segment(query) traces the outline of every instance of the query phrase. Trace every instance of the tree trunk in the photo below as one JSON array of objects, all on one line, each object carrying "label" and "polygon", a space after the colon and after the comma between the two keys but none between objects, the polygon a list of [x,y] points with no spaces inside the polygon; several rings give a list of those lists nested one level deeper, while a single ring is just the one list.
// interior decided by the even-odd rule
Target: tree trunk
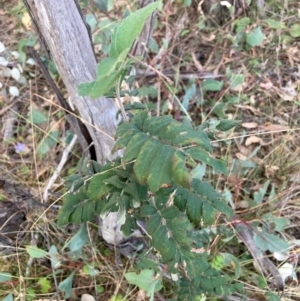
[{"label": "tree trunk", "polygon": [[[74,0],[25,0],[27,3],[42,37],[45,41],[74,105],[75,105],[84,121],[93,140],[98,162],[103,163],[107,160],[111,159],[111,152],[114,142],[114,136],[116,128],[116,114],[117,110],[114,104],[113,100],[102,97],[92,101],[89,97],[80,97],[77,92],[77,88],[79,84],[95,80],[97,65],[90,38],[88,31],[80,12]],[[117,222],[117,213],[111,213],[102,221],[101,234],[106,242],[114,244],[118,244],[125,238]],[[135,51],[141,54],[143,54],[149,39],[149,35],[152,31],[153,21],[149,19],[140,39],[141,46],[136,44]],[[146,0],[145,4],[153,0]]]},{"label": "tree trunk", "polygon": [[93,100],[88,97],[82,97],[78,95],[77,88],[80,83],[89,82],[94,80],[96,75],[97,64],[92,47],[88,31],[74,0],[66,0],[62,1],[58,0],[27,0],[30,9],[43,38],[44,38],[54,61],[73,103],[77,108],[88,129],[94,143],[98,162],[104,163],[107,159],[111,159],[111,149],[114,143],[114,136],[116,128],[116,110],[113,100],[104,98],[103,97]]}]

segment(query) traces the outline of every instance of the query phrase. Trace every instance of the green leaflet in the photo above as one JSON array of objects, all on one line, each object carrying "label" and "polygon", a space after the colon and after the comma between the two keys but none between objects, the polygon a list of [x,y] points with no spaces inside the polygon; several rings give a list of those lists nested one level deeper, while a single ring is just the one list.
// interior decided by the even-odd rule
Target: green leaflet
[{"label": "green leaflet", "polygon": [[216,130],[217,129],[221,131],[225,131],[224,132],[229,130],[233,128],[242,122],[239,120],[229,120],[223,119],[225,120],[221,120],[219,124],[216,126]]},{"label": "green leaflet", "polygon": [[217,171],[222,172],[220,173],[226,174],[228,173],[227,168],[225,162],[218,160],[212,157],[205,151],[200,147],[192,147],[194,148],[190,148],[187,152],[194,160],[199,161],[211,166],[212,167]]},{"label": "green leaflet", "polygon": [[140,209],[140,213],[142,217],[148,216],[149,215],[153,215],[157,213],[157,209],[154,206],[150,205],[143,205]]},{"label": "green leaflet", "polygon": [[167,229],[165,225],[161,225],[153,232],[152,237],[152,244],[157,250],[161,250],[163,247],[168,238],[167,233]]},{"label": "green leaflet", "polygon": [[208,203],[213,207],[222,213],[226,215],[227,215],[228,218],[232,218],[233,214],[233,211],[226,202],[222,196],[222,195],[215,191],[214,189],[209,183],[205,182],[201,182],[200,180],[194,179],[193,178],[192,185],[192,186],[195,192],[201,196],[203,200],[203,203]]},{"label": "green leaflet", "polygon": [[107,195],[108,195],[111,190],[112,186],[107,184],[105,184],[105,180],[110,178],[115,175],[113,171],[107,171],[105,172],[101,172],[101,173],[94,176],[93,177],[90,181],[87,192],[87,195],[90,199],[95,200],[99,200],[103,197]]},{"label": "green leaflet", "polygon": [[186,158],[185,154],[182,152],[176,151],[172,158],[172,176],[175,182],[176,183],[186,188],[190,188],[190,183],[191,177],[189,171],[186,166],[185,162]]},{"label": "green leaflet", "polygon": [[199,196],[191,193],[188,197],[186,206],[187,208],[187,214],[189,218],[190,221],[196,224],[196,225],[200,223],[202,216],[202,207],[203,203]]},{"label": "green leaflet", "polygon": [[58,226],[61,226],[68,223],[71,220],[76,222],[74,223],[80,223],[81,221],[81,215],[76,219],[77,215],[78,217],[78,213],[77,213],[74,218],[74,212],[78,207],[80,211],[81,209],[82,211],[82,204],[86,198],[85,187],[81,187],[79,191],[75,194],[69,193],[65,196],[63,202],[63,206],[60,210],[58,216]]},{"label": "green leaflet", "polygon": [[131,122],[141,131],[142,131],[144,122],[145,122],[145,120],[148,116],[148,111],[144,110],[145,111],[141,111],[138,115],[137,113],[132,119]]},{"label": "green leaflet", "polygon": [[167,126],[172,122],[174,122],[174,120],[172,117],[168,116],[163,116],[159,117],[149,117],[145,122],[143,129],[145,132],[149,132],[150,135],[154,136],[158,136],[158,134],[162,131],[164,131]]},{"label": "green leaflet", "polygon": [[123,162],[126,163],[132,160],[136,159],[142,147],[147,141],[149,138],[149,136],[141,132],[139,132],[135,134],[130,141],[127,146],[123,156]]},{"label": "green leaflet", "polygon": [[171,206],[166,208],[161,211],[161,216],[165,219],[172,219],[178,217],[181,213],[178,208],[174,206]]},{"label": "green leaflet", "polygon": [[161,216],[157,213],[153,215],[149,218],[149,219],[147,223],[147,230],[150,235],[152,235],[154,231],[158,228],[161,223]]},{"label": "green leaflet", "polygon": [[160,153],[159,151],[156,156],[154,161],[150,166],[148,181],[149,189],[153,192],[157,192],[160,188],[165,187],[163,188],[169,187],[173,183],[171,171],[172,158],[175,152],[174,149],[169,146],[163,146]]},{"label": "green leaflet", "polygon": [[177,250],[177,246],[175,240],[171,237],[166,240],[164,245],[163,246],[160,250],[160,253],[164,262],[167,263],[175,259],[176,257]]},{"label": "green leaflet", "polygon": [[156,157],[156,156],[162,149],[162,144],[156,139],[151,138],[142,147],[140,152],[134,165],[134,172],[138,181],[144,186],[147,182],[150,172],[150,167]]}]

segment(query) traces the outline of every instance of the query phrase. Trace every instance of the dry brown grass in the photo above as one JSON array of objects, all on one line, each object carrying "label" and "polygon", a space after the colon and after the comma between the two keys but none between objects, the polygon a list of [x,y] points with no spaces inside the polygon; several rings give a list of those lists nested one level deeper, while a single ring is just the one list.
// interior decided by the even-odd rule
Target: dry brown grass
[{"label": "dry brown grass", "polygon": [[[285,24],[286,28],[282,30],[271,29],[262,18],[252,22],[253,26],[260,24],[266,37],[262,45],[252,48],[232,46],[232,38],[236,35],[234,20],[225,22],[222,26],[200,29],[205,19],[196,2],[190,7],[184,7],[180,4],[167,2],[159,17],[159,23],[154,34],[155,39],[161,47],[159,53],[151,53],[147,58],[147,62],[174,79],[176,94],[169,90],[160,79],[143,77],[139,81],[139,85],[154,85],[160,92],[160,108],[179,119],[184,115],[176,99],[183,99],[188,81],[183,77],[189,75],[196,77],[197,91],[196,97],[189,103],[188,112],[197,125],[211,117],[222,117],[242,120],[243,124],[237,128],[230,139],[232,145],[220,147],[216,152],[217,156],[226,158],[230,165],[238,160],[255,164],[255,168],[233,170],[227,179],[217,179],[220,190],[225,187],[231,191],[235,204],[251,200],[253,194],[269,179],[277,194],[277,202],[270,200],[262,204],[255,214],[247,208],[238,209],[237,213],[257,219],[261,218],[263,213],[271,212],[276,216],[289,218],[290,224],[282,234],[288,240],[300,240],[299,223],[300,160],[299,113],[300,103],[299,46],[298,39],[287,39],[289,26],[299,21],[297,18],[298,2],[288,1],[282,9],[282,14],[278,8],[282,5],[274,0],[266,5],[266,15]],[[42,158],[37,155],[37,145],[54,129],[64,132],[68,127],[57,106],[55,98],[37,69],[27,66],[24,75],[29,80],[26,85],[20,86],[20,95],[17,103],[1,116],[9,112],[16,114],[12,136],[8,142],[3,142],[0,147],[0,160],[1,172],[4,177],[28,189],[39,199],[43,189],[56,166],[63,148],[61,140]],[[66,250],[61,254],[64,273],[58,275],[58,283],[75,270],[74,293],[71,299],[77,299],[83,293],[95,294],[96,284],[104,290],[97,295],[99,300],[143,300],[139,290],[129,285],[124,279],[124,273],[132,267],[131,261],[123,259],[123,267],[117,266],[114,251],[107,248],[97,235],[95,224],[91,228],[92,248],[88,247],[84,250],[85,258],[72,258],[72,254]],[[9,255],[0,258],[1,271],[9,271],[16,277],[8,284],[0,285],[0,297],[12,291],[17,299],[26,300],[55,297],[57,291],[53,277],[50,282],[51,288],[44,294],[38,281],[52,274],[52,269],[48,259],[29,261],[24,246],[19,246]],[[26,230],[25,240],[27,244],[36,243],[40,248],[47,249],[52,245],[61,248],[67,240],[71,238],[75,230],[72,226],[64,230],[58,229],[55,224],[56,214],[52,213],[44,217],[41,213],[33,212],[28,216],[29,224],[34,226]],[[2,1],[0,31],[1,40],[10,51],[17,50],[18,40],[27,37],[28,31],[11,10],[17,5],[17,1]],[[199,74],[209,76],[226,74],[229,68],[234,74],[244,74],[245,82],[234,91],[230,87],[229,79],[224,78],[224,87],[221,91],[207,93],[203,102],[197,102],[197,98],[201,97]],[[255,285],[256,277],[251,264],[243,267],[245,274],[244,279],[249,296],[261,300],[266,289],[258,289]],[[31,108],[40,108],[48,117],[48,122],[40,127],[33,126],[27,118]],[[300,300],[300,293],[298,283],[286,281],[285,300]],[[87,262],[95,264],[100,273],[96,278],[85,275],[84,266]],[[298,256],[299,252],[298,243],[293,246],[290,259],[298,273]],[[64,171],[64,176],[70,172],[80,157],[75,151]],[[8,107],[13,98],[0,96],[0,111]],[[18,141],[25,142],[26,151],[20,155],[15,152],[15,146]],[[4,85],[9,86],[13,84],[12,79],[4,79]],[[52,189],[59,192],[63,188],[61,182]],[[255,14],[251,7],[248,15]],[[163,38],[167,47],[161,46]],[[229,96],[236,98],[230,101]],[[34,291],[35,296],[29,296]],[[242,14],[236,18],[243,18]],[[51,201],[58,199],[53,197]]]}]

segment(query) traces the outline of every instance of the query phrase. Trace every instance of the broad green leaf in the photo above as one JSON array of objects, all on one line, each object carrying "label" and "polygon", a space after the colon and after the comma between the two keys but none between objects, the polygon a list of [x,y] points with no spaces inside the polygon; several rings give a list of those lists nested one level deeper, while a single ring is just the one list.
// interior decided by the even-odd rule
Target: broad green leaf
[{"label": "broad green leaf", "polygon": [[37,151],[40,156],[42,156],[49,152],[57,143],[58,141],[59,131],[53,131],[55,132],[50,132],[48,136],[47,136],[40,142],[38,146]]},{"label": "broad green leaf", "polygon": [[290,29],[290,34],[293,38],[297,38],[300,37],[300,23],[296,23],[298,24],[293,24]]},{"label": "broad green leaf", "polygon": [[114,58],[106,58],[102,59],[98,65],[97,70],[96,80],[91,83],[83,83],[78,86],[78,91],[81,96],[89,96],[94,99],[104,95],[106,93],[112,88],[114,87],[117,82],[123,71],[122,65],[124,62],[127,55],[127,52],[124,51]]},{"label": "broad green leaf", "polygon": [[202,84],[202,88],[203,92],[210,91],[220,91],[222,88],[224,83],[222,82],[224,81],[219,81],[212,79],[205,79]]},{"label": "broad green leaf", "polygon": [[236,32],[238,33],[245,29],[251,22],[250,18],[246,17],[242,18],[238,18],[234,23],[234,24],[236,28]]},{"label": "broad green leaf", "polygon": [[212,167],[217,171],[222,172],[220,173],[226,174],[228,173],[226,165],[224,161],[218,160],[212,157],[205,151],[200,147],[192,147],[194,148],[190,148],[187,152],[194,160],[199,161],[206,164],[211,166]]},{"label": "broad green leaf", "polygon": [[26,250],[29,255],[33,258],[42,258],[46,256],[47,256],[48,252],[42,249],[38,248],[34,246],[26,246]]},{"label": "broad green leaf", "polygon": [[245,80],[245,78],[243,74],[234,74],[230,77],[229,81],[230,79],[230,89],[234,89],[243,84]]},{"label": "broad green leaf", "polygon": [[174,149],[169,146],[163,146],[161,152],[157,153],[154,162],[151,163],[149,175],[148,180],[149,189],[153,192],[157,192],[160,188],[164,188],[168,187],[173,183],[171,171],[172,158],[174,154]]},{"label": "broad green leaf", "polygon": [[2,272],[1,270],[0,275],[0,283],[3,282],[10,281],[12,277],[12,276],[11,274],[7,272]]},{"label": "broad green leaf", "polygon": [[290,220],[286,218],[282,217],[275,216],[271,213],[266,213],[268,214],[264,214],[262,218],[264,222],[266,222],[270,227],[274,227],[274,230],[278,232],[282,231],[284,228],[290,224]]},{"label": "broad green leaf", "polygon": [[187,214],[191,222],[195,223],[197,226],[201,220],[202,216],[202,207],[203,203],[201,199],[196,195],[191,193],[188,197],[186,206],[187,208]]},{"label": "broad green leaf", "polygon": [[61,257],[58,252],[56,247],[53,245],[51,245],[51,246],[48,253],[50,258],[51,263],[51,267],[54,269],[56,269],[60,267],[61,265],[60,257],[61,259]]},{"label": "broad green leaf", "polygon": [[[133,272],[127,273],[125,273],[125,277],[128,282],[137,286],[141,289],[147,292],[151,289],[151,293],[159,291],[162,287],[161,284],[161,277],[157,278],[156,276],[155,278],[155,272],[152,270],[143,270],[138,274]],[[153,289],[152,285],[155,284],[154,288]],[[160,279],[159,281],[156,280]]]},{"label": "broad green leaf", "polygon": [[72,293],[72,289],[73,279],[75,272],[75,271],[71,273],[71,275],[66,278],[66,279],[59,283],[59,284],[58,288],[63,291],[65,292],[65,294],[64,296],[66,299],[70,297]]},{"label": "broad green leaf", "polygon": [[263,41],[265,36],[264,35],[261,30],[261,27],[259,26],[255,28],[254,28],[251,32],[247,34],[246,40],[247,44],[251,46],[251,47],[260,46]]},{"label": "broad green leaf", "polygon": [[157,213],[153,215],[152,215],[147,222],[147,230],[150,235],[152,235],[153,232],[160,226],[161,222],[161,216]]},{"label": "broad green leaf", "polygon": [[112,75],[104,77],[100,79],[96,79],[96,81],[92,83],[84,83],[79,85],[78,87],[78,91],[79,95],[84,96],[89,96],[93,99],[95,99],[101,96],[105,96],[103,95],[108,92],[112,87],[114,87],[118,80],[121,74],[122,70],[115,70],[115,71]]},{"label": "broad green leaf", "polygon": [[275,29],[283,29],[287,27],[285,25],[284,22],[281,22],[273,19],[268,19],[264,21],[268,24],[268,25],[270,28]]},{"label": "broad green leaf", "polygon": [[115,58],[119,56],[122,52],[127,51],[128,53],[132,45],[132,44],[142,30],[145,22],[152,12],[159,7],[160,3],[159,1],[151,4],[131,14],[126,18],[122,22],[115,30],[112,36],[111,44],[109,54],[110,58]]},{"label": "broad green leaf", "polygon": [[165,225],[160,225],[153,233],[151,236],[152,236],[152,244],[155,249],[160,250],[162,249],[164,245],[168,238],[167,234],[167,230]]},{"label": "broad green leaf", "polygon": [[45,114],[38,110],[37,109],[33,109],[31,112],[30,119],[33,123],[38,125],[44,123],[45,123],[48,121],[48,117]]},{"label": "broad green leaf", "polygon": [[68,244],[70,249],[73,253],[78,251],[81,250],[84,245],[88,240],[89,239],[88,236],[85,222],[84,224],[82,224],[77,232],[72,238],[70,242]]},{"label": "broad green leaf", "polygon": [[139,154],[141,149],[146,142],[151,139],[151,137],[141,132],[135,134],[132,138],[128,144],[124,153],[122,161],[125,163],[129,162],[132,160],[136,159]]},{"label": "broad green leaf", "polygon": [[161,211],[161,216],[165,219],[170,219],[178,217],[181,213],[177,207],[173,206],[170,206],[166,208]]},{"label": "broad green leaf", "polygon": [[258,233],[254,233],[254,241],[257,246],[258,247],[263,251],[269,250],[271,252],[287,251],[289,248],[289,244],[285,241],[281,239],[277,236],[266,232],[262,232]]},{"label": "broad green leaf", "polygon": [[172,175],[174,182],[188,189],[190,186],[190,175],[185,163],[185,161],[186,157],[184,153],[179,151],[176,151],[172,159]]}]

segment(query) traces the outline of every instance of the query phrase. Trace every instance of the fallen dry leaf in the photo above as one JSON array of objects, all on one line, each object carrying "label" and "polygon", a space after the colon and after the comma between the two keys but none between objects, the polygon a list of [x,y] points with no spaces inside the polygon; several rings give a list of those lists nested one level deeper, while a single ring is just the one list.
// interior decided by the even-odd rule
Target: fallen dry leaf
[{"label": "fallen dry leaf", "polygon": [[278,124],[269,124],[265,125],[261,125],[260,124],[259,129],[267,132],[279,132],[284,131],[289,129],[289,127],[287,126],[282,125]]},{"label": "fallen dry leaf", "polygon": [[268,82],[266,83],[261,83],[260,86],[262,88],[268,90],[272,88],[273,87],[273,83],[272,82]]},{"label": "fallen dry leaf", "polygon": [[81,297],[81,301],[95,301],[95,298],[91,295],[87,294],[83,294]]},{"label": "fallen dry leaf", "polygon": [[247,201],[243,200],[243,201],[236,202],[236,208],[243,208],[244,209],[249,208],[249,203]]},{"label": "fallen dry leaf", "polygon": [[245,161],[247,161],[247,156],[246,156],[241,153],[236,153],[236,157],[240,160]]},{"label": "fallen dry leaf", "polygon": [[265,165],[265,174],[267,178],[269,178],[275,175],[276,173],[279,169],[279,167],[278,166],[270,165]]},{"label": "fallen dry leaf", "polygon": [[257,128],[258,124],[255,122],[250,122],[246,123],[242,123],[242,127],[249,129],[252,129]]},{"label": "fallen dry leaf", "polygon": [[255,136],[251,136],[247,138],[245,144],[247,146],[248,146],[255,143],[263,144],[263,139],[261,137]]}]

